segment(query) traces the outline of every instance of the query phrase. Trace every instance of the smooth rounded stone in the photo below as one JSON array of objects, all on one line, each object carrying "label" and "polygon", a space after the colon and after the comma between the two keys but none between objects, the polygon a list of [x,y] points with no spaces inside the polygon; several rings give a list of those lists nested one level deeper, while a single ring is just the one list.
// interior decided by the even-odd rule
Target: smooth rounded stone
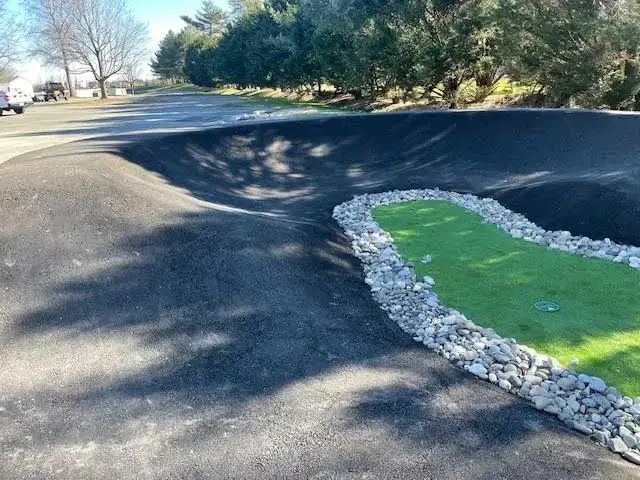
[{"label": "smooth rounded stone", "polygon": [[479,351],[484,351],[486,347],[486,344],[482,342],[474,342],[473,344],[473,348]]},{"label": "smooth rounded stone", "polygon": [[640,425],[637,425],[632,422],[626,422],[624,426],[626,428],[633,434],[639,434],[640,436]]},{"label": "smooth rounded stone", "polygon": [[478,363],[473,363],[469,368],[469,372],[477,376],[487,376],[487,370],[482,364]]},{"label": "smooth rounded stone", "polygon": [[[625,408],[629,408],[633,405],[633,401],[630,397],[626,396],[623,396],[622,399],[621,399],[624,404],[623,406]],[[618,408],[622,408],[623,407],[618,407]]]},{"label": "smooth rounded stone", "polygon": [[632,431],[625,426],[620,426],[618,430],[618,432],[619,436],[628,435],[632,435],[633,433]]},{"label": "smooth rounded stone", "polygon": [[580,409],[580,405],[578,401],[574,399],[568,399],[567,402],[567,406],[573,410],[574,412],[578,412]]},{"label": "smooth rounded stone", "polygon": [[606,383],[601,379],[597,377],[591,377],[591,380],[589,384],[590,389],[599,393],[602,393],[606,391],[607,387]]},{"label": "smooth rounded stone", "polygon": [[502,379],[504,380],[500,380],[499,383],[500,388],[504,389],[505,390],[511,390],[512,386],[512,385],[508,380]]},{"label": "smooth rounded stone", "polygon": [[614,437],[609,440],[609,441],[607,445],[609,449],[615,453],[622,453],[628,450],[629,449],[622,439],[622,438],[618,437]]},{"label": "smooth rounded stone", "polygon": [[626,420],[622,417],[617,417],[612,420],[611,421],[612,424],[618,427],[624,425],[625,421]]},{"label": "smooth rounded stone", "polygon": [[637,465],[640,465],[640,453],[636,450],[630,450],[623,452],[622,457],[631,462]]},{"label": "smooth rounded stone", "polygon": [[579,374],[578,376],[578,380],[586,385],[588,385],[591,381],[591,377],[587,375],[583,374]]},{"label": "smooth rounded stone", "polygon": [[624,434],[626,435],[620,435],[625,444],[630,448],[634,448],[638,443],[638,440],[632,435],[628,435]]},{"label": "smooth rounded stone", "polygon": [[515,388],[520,388],[522,385],[522,381],[518,376],[514,375],[513,375],[509,377],[508,380]]},{"label": "smooth rounded stone", "polygon": [[561,409],[560,413],[557,415],[559,420],[560,420],[566,423],[572,421],[573,415],[572,413],[568,413],[566,407],[564,408],[566,409]]},{"label": "smooth rounded stone", "polygon": [[582,398],[582,403],[585,407],[590,408],[597,408],[598,406],[598,402],[592,397]]},{"label": "smooth rounded stone", "polygon": [[552,404],[548,404],[544,409],[544,411],[551,414],[558,415],[561,413],[561,409],[557,406]]},{"label": "smooth rounded stone", "polygon": [[504,354],[495,354],[497,355],[493,355],[494,359],[498,362],[502,363],[503,364],[508,364],[511,360],[512,359],[510,355]]},{"label": "smooth rounded stone", "polygon": [[618,392],[612,387],[608,387],[606,393],[605,397],[611,402],[615,404],[618,400],[622,399],[622,395]]},{"label": "smooth rounded stone", "polygon": [[562,409],[563,420],[564,419],[569,419],[573,417],[574,416],[574,412],[573,411],[570,407],[566,406]]},{"label": "smooth rounded stone", "polygon": [[541,396],[548,398],[549,396],[549,392],[539,385],[534,385],[530,390],[530,394],[532,397]]},{"label": "smooth rounded stone", "polygon": [[488,378],[491,383],[498,383],[498,379],[496,374],[493,372],[492,372],[488,374]]},{"label": "smooth rounded stone", "polygon": [[467,350],[469,351],[466,351],[462,354],[463,358],[467,361],[472,361],[479,357],[477,352],[472,350]]},{"label": "smooth rounded stone", "polygon": [[575,421],[574,420],[571,424],[572,428],[586,435],[591,435],[594,431],[586,425],[583,424]]},{"label": "smooth rounded stone", "polygon": [[573,390],[575,386],[576,382],[572,379],[568,377],[564,377],[566,378],[561,378],[556,381],[558,387],[566,392],[569,392]]},{"label": "smooth rounded stone", "polygon": [[546,363],[546,358],[545,360],[542,356],[535,354],[532,360],[532,365],[537,368],[539,368],[544,367]]},{"label": "smooth rounded stone", "polygon": [[591,436],[591,438],[597,442],[602,444],[603,445],[608,445],[609,439],[609,432],[598,430],[594,430]]},{"label": "smooth rounded stone", "polygon": [[510,363],[504,366],[504,372],[517,372],[518,370],[516,366]]},{"label": "smooth rounded stone", "polygon": [[541,370],[537,370],[535,374],[534,375],[539,377],[543,380],[548,380],[548,376],[547,373]]},{"label": "smooth rounded stone", "polygon": [[611,403],[606,397],[599,397],[601,398],[597,398],[601,408],[605,410],[610,410],[608,409],[612,408]]},{"label": "smooth rounded stone", "polygon": [[[608,416],[609,420],[611,420],[625,416],[625,412],[621,410],[613,410]],[[620,424],[623,425],[624,425],[624,423]]]},{"label": "smooth rounded stone", "polygon": [[541,396],[532,396],[532,400],[536,409],[541,410],[545,409],[548,406],[551,401],[549,398]]},{"label": "smooth rounded stone", "polygon": [[524,376],[524,380],[534,385],[539,384],[543,381],[540,377],[533,375],[528,374]]},{"label": "smooth rounded stone", "polygon": [[555,377],[559,376],[564,373],[564,369],[560,367],[552,367],[550,370],[551,375]]}]

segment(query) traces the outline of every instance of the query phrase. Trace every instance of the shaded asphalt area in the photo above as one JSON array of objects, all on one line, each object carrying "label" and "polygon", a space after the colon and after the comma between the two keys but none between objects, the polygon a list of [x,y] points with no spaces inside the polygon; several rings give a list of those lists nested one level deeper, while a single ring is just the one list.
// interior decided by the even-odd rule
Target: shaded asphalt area
[{"label": "shaded asphalt area", "polygon": [[411,340],[374,303],[346,240],[331,217],[333,206],[360,193],[419,187],[438,187],[492,196],[545,227],[640,245],[639,117],[580,112],[496,111],[376,115],[245,125],[108,146],[82,141],[15,158],[0,167],[0,478],[322,478],[527,478],[639,478],[638,469],[516,398],[457,369]]},{"label": "shaded asphalt area", "polygon": [[103,144],[120,143],[124,135],[134,136],[138,141],[145,136],[191,131],[237,122],[245,118],[262,117],[291,118],[299,116],[319,116],[332,113],[329,109],[303,108],[291,108],[254,99],[211,95],[175,94],[157,93],[119,99],[127,104],[105,105],[97,101],[78,105],[74,102],[36,104],[23,115],[12,114],[3,116],[0,121],[0,164],[15,156],[60,144],[90,138],[102,138]]}]

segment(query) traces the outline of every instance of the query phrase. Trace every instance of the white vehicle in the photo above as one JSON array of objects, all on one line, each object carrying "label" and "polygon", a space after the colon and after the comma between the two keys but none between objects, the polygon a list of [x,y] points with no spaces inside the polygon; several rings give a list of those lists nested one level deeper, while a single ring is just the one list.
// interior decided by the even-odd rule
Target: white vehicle
[{"label": "white vehicle", "polygon": [[8,88],[5,90],[0,90],[0,117],[4,111],[8,111],[12,110],[17,114],[22,114],[28,106],[33,105],[33,99],[19,89],[14,88],[10,89]]}]

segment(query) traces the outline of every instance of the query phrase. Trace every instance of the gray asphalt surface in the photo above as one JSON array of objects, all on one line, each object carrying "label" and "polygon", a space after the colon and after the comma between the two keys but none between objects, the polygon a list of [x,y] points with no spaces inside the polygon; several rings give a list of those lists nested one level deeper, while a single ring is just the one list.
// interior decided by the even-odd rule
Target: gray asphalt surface
[{"label": "gray asphalt surface", "polygon": [[131,103],[116,105],[100,105],[89,99],[73,99],[78,101],[38,103],[27,109],[25,114],[4,113],[0,119],[0,164],[15,156],[56,145],[88,138],[100,138],[102,147],[121,143],[125,135],[137,141],[146,136],[174,132],[186,132],[223,125],[241,118],[267,114],[281,118],[327,114],[315,108],[289,108],[256,99],[228,96],[198,95],[183,93],[166,94],[148,94],[140,96],[116,98],[115,101]]},{"label": "gray asphalt surface", "polygon": [[249,125],[108,144],[91,141],[69,144],[15,158],[0,167],[0,478],[149,479],[178,478],[442,478],[459,479],[638,478],[640,471],[551,417],[488,384],[476,380],[415,343],[388,320],[371,299],[350,246],[330,217],[333,206],[357,193],[420,186],[437,186],[493,196],[545,226],[638,243],[640,117],[585,113],[515,111],[378,115]]}]

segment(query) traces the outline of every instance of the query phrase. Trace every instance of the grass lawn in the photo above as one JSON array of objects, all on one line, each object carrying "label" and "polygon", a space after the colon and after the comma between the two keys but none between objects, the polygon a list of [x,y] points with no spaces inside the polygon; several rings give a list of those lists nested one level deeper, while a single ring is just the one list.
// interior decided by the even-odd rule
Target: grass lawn
[{"label": "grass lawn", "polygon": [[[331,108],[337,108],[325,103],[314,100],[312,96],[307,96],[300,94],[283,92],[275,89],[252,89],[240,90],[232,87],[216,88],[199,87],[191,84],[176,84],[170,86],[146,88],[140,88],[138,93],[188,93],[196,95],[221,95],[242,97],[244,102],[252,102],[264,106],[270,106],[274,108],[300,107]],[[229,104],[221,106],[236,105],[230,102]]]},{"label": "grass lawn", "polygon": [[[572,359],[579,359],[578,371],[598,376],[628,396],[640,396],[640,272],[623,265],[597,259],[585,258],[513,238],[495,225],[483,224],[480,216],[448,202],[438,201],[418,201],[378,207],[373,211],[376,222],[393,236],[395,244],[405,259],[414,262],[418,278],[428,275],[435,279],[435,291],[445,305],[456,309],[479,325],[492,328],[504,337],[515,337],[519,342],[558,359],[566,367]],[[534,302],[547,299],[560,305],[560,311],[552,313],[540,312],[534,308]],[[432,256],[432,262],[424,265],[420,260],[427,254]]]},{"label": "grass lawn", "polygon": [[333,108],[325,102],[317,101],[311,95],[307,95],[280,91],[281,90],[269,89],[241,90],[229,87],[214,89],[210,93],[219,95],[240,96],[246,99],[255,101],[257,103],[270,105],[276,107],[300,107],[304,106],[318,108]]}]

